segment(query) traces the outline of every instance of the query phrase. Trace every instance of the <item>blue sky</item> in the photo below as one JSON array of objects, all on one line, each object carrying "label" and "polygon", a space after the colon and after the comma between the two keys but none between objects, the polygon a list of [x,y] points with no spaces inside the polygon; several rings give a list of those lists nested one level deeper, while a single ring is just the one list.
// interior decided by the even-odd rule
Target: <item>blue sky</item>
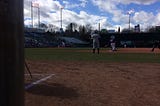
[{"label": "blue sky", "polygon": [[[128,28],[128,17],[127,12],[132,10],[131,15],[131,27],[133,27],[138,24],[140,24],[141,28],[141,30],[144,30],[149,27],[153,26],[160,25],[160,0],[35,0],[33,1],[39,3],[40,8],[41,12],[41,22],[48,24],[52,24],[55,28],[55,29],[60,27],[60,8],[64,6],[62,18],[63,20],[63,26],[64,30],[65,28],[69,23],[73,22],[78,24],[79,25],[84,25],[89,24],[94,28],[92,29],[97,29],[98,23],[101,23],[101,28],[106,29],[113,29],[117,30],[118,27],[121,27],[121,29],[126,28]],[[31,0],[24,0],[24,11],[25,25],[30,25],[31,23],[30,8],[30,4]],[[38,21],[36,20],[38,19],[36,15],[36,9],[34,9],[34,24],[36,25]]]}]

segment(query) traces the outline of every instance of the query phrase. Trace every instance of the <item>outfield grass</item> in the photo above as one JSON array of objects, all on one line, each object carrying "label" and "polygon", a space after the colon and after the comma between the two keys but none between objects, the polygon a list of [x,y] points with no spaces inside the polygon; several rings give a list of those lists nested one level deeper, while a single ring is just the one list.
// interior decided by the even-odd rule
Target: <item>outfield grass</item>
[{"label": "outfield grass", "polygon": [[152,53],[108,53],[108,52],[97,54],[93,54],[90,52],[79,52],[85,50],[90,50],[90,48],[26,48],[25,51],[25,57],[30,60],[41,60],[58,61],[98,61],[115,62],[130,62],[147,63],[160,63],[160,54]]}]

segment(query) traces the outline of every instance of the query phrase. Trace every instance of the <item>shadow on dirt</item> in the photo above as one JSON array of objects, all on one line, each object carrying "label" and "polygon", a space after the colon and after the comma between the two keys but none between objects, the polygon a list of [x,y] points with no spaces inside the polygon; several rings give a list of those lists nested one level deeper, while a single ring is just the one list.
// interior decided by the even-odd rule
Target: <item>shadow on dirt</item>
[{"label": "shadow on dirt", "polygon": [[53,83],[51,84],[43,84],[37,85],[27,90],[28,93],[36,94],[38,95],[49,96],[53,96],[63,99],[73,99],[79,97],[79,95],[75,89],[68,87],[65,86],[61,84]]}]

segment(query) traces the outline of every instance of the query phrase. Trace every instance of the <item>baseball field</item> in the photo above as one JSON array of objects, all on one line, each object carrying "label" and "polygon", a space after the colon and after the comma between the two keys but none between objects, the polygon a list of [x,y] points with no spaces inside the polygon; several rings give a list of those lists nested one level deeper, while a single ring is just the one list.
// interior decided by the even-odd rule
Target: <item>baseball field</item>
[{"label": "baseball field", "polygon": [[108,48],[104,48],[100,49],[100,54],[93,54],[91,48],[25,48],[25,58],[28,66],[32,74],[32,79],[25,68],[25,106],[160,106],[160,49],[155,49],[155,51],[151,53],[151,48],[118,48],[117,51],[112,52]]}]

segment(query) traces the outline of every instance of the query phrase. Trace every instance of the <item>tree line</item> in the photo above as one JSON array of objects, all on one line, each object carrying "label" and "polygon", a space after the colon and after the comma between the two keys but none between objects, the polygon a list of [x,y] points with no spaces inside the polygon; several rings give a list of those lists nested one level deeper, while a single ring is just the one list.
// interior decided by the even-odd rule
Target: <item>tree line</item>
[{"label": "tree line", "polygon": [[[160,28],[155,26],[151,27],[148,27],[146,30],[146,32],[134,32],[134,28],[130,28],[130,30],[126,28],[127,29],[124,29],[120,32],[110,33],[106,30],[108,29],[101,29],[99,32],[99,33],[101,36],[102,37],[101,42],[102,42],[101,45],[103,46],[107,43],[105,42],[109,42],[110,36],[114,35],[115,37],[116,35],[117,42],[124,41],[131,41],[141,43],[140,45],[151,45],[152,42],[157,39],[160,40]],[[57,31],[56,33],[56,31],[50,32],[48,32],[49,34],[54,36],[58,36],[73,37],[78,38],[85,41],[90,42],[91,42],[90,35],[93,30],[93,28],[90,24],[84,25],[79,25],[75,23],[69,23],[66,27],[64,31],[62,32]],[[41,24],[46,27],[48,27],[44,24]]]}]

